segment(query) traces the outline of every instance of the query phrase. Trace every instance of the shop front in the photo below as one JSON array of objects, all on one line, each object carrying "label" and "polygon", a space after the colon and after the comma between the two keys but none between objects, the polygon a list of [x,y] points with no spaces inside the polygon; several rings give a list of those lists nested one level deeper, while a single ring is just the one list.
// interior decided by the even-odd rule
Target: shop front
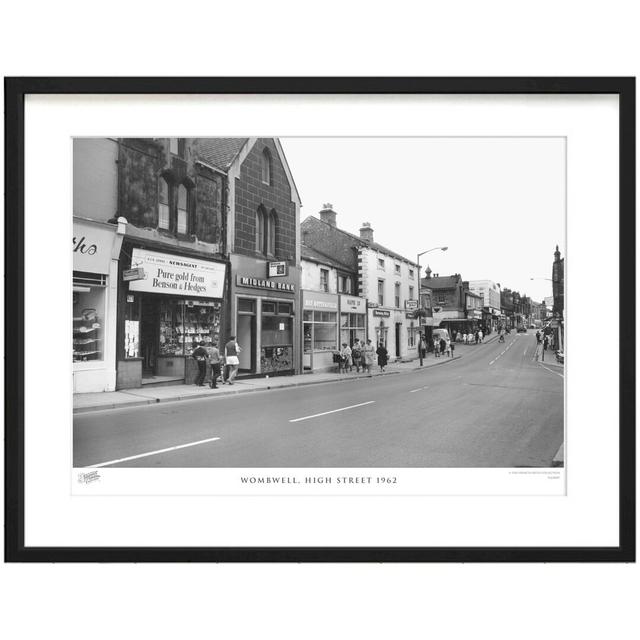
[{"label": "shop front", "polygon": [[223,318],[223,302],[227,263],[180,255],[175,255],[137,247],[126,251],[131,255],[130,268],[121,270],[122,290],[120,301],[121,350],[118,365],[118,388],[135,388],[148,384],[192,383],[195,379],[197,366],[190,353],[201,342],[209,343],[221,341]]},{"label": "shop front", "polygon": [[113,391],[116,387],[116,335],[118,264],[122,235],[116,225],[74,217],[73,222],[72,335],[73,393]]},{"label": "shop front", "polygon": [[230,312],[232,330],[225,336],[223,343],[233,334],[241,348],[239,374],[249,376],[290,374],[300,372],[298,349],[295,345],[299,343],[299,326],[294,320],[297,309],[296,298],[298,287],[298,272],[290,273],[289,267],[269,269],[270,262],[235,254],[230,258],[234,276],[231,281]]},{"label": "shop front", "polygon": [[339,313],[340,295],[311,291],[302,291],[302,307],[303,365],[304,371],[327,371],[334,368],[333,355],[339,348],[339,342],[348,342],[348,337],[340,339],[338,323]]}]

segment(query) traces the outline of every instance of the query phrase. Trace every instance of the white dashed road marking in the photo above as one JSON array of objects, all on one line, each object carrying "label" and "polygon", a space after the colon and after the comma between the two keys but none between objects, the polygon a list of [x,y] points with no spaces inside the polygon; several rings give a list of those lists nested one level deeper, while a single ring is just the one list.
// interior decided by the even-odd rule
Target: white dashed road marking
[{"label": "white dashed road marking", "polygon": [[426,386],[421,388],[415,389],[410,391],[410,393],[414,393],[423,390],[430,388]]},{"label": "white dashed road marking", "polygon": [[369,401],[367,402],[361,403],[325,412],[295,419],[288,420],[290,423],[294,423],[326,415],[333,413],[338,412],[371,404],[376,402],[374,401]]},{"label": "white dashed road marking", "polygon": [[175,446],[167,448],[118,459],[88,466],[92,468],[98,467],[102,467],[127,461],[163,453],[189,447],[196,446],[202,444],[219,440],[219,436],[207,439],[198,441]]},{"label": "white dashed road marking", "polygon": [[554,371],[543,365],[539,363],[542,368],[563,378],[564,378],[564,375]]}]

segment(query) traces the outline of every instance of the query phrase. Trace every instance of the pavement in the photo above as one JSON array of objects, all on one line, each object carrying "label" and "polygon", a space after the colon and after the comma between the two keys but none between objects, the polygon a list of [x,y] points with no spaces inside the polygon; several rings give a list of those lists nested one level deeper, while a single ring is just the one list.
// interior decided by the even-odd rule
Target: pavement
[{"label": "pavement", "polygon": [[[367,376],[328,374],[312,374],[283,378],[246,380],[254,394],[227,387],[216,391],[182,387],[182,395],[191,402],[151,401],[151,407],[121,406],[117,409],[88,411],[74,416],[74,466],[205,468],[274,467],[463,467],[550,467],[563,465],[564,419],[564,392],[563,367],[537,361],[534,335],[510,335],[503,344],[491,339],[482,345],[457,345],[455,359],[436,359],[430,355],[422,369],[415,362],[391,364],[386,373]],[[153,394],[176,393],[176,388],[160,387]],[[133,401],[149,403],[150,398],[137,398]],[[304,378],[313,384],[297,383]]]},{"label": "pavement", "polygon": [[[327,383],[342,383],[352,380],[412,372],[420,368],[418,359],[406,362],[391,362],[382,373],[376,364],[371,373],[363,373],[349,372],[341,374],[334,372],[313,372],[295,375],[256,378],[236,379],[233,385],[219,385],[217,389],[181,384],[107,392],[74,394],[73,403],[73,414],[140,406],[166,402],[222,397],[243,393]],[[452,358],[436,358],[429,353],[422,368],[446,364],[462,357],[458,354]]]}]

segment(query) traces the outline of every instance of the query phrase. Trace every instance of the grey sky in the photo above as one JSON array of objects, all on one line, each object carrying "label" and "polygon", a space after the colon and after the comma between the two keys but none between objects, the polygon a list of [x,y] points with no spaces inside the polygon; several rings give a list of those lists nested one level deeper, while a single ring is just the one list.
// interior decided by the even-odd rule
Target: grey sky
[{"label": "grey sky", "polygon": [[458,272],[467,280],[488,278],[539,301],[551,294],[551,283],[544,280],[530,281],[531,277],[550,278],[555,244],[559,245],[564,257],[565,229],[565,146],[563,138],[280,138],[303,203],[302,216],[317,215],[325,202],[333,203],[339,227],[356,234],[364,220],[371,223],[376,241],[414,261],[418,252],[442,245],[450,247],[447,252],[435,251],[421,258],[421,265],[429,264],[434,272],[446,275]]}]

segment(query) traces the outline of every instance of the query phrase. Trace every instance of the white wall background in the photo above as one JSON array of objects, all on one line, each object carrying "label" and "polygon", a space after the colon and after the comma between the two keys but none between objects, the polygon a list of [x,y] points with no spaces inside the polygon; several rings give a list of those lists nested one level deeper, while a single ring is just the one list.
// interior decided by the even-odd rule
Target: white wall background
[{"label": "white wall background", "polygon": [[[0,566],[0,595],[3,633],[12,638],[203,638],[423,638],[538,638],[549,636],[571,638],[631,637],[638,626],[637,600],[640,584],[639,566],[579,565],[288,565],[244,566],[192,565],[64,565]],[[218,5],[195,1],[180,14],[196,21],[200,28],[183,30],[190,42],[184,55],[161,55],[162,47],[172,52],[169,15],[176,5],[160,0],[153,7],[116,0],[85,13],[74,3],[17,2],[5,7],[0,50],[4,75],[558,75],[637,75],[640,70],[636,3],[614,0],[607,3],[543,0],[533,5],[502,1],[442,3],[408,2],[343,3],[330,0],[304,9],[297,1]],[[206,26],[235,26],[215,29],[215,47]],[[155,37],[138,37],[141,31]]]}]

